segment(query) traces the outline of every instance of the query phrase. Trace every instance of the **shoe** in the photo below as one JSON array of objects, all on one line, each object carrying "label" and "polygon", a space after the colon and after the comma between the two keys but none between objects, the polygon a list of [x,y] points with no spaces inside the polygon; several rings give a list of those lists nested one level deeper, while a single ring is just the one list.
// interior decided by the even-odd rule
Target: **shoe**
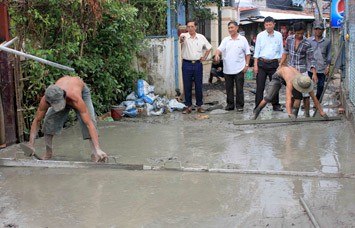
[{"label": "shoe", "polygon": [[184,114],[188,114],[192,112],[192,110],[191,106],[189,107],[185,107],[182,112]]},{"label": "shoe", "polygon": [[230,111],[234,110],[234,107],[228,106],[226,106],[225,109],[226,111]]},{"label": "shoe", "polygon": [[280,111],[281,112],[285,110],[280,106],[274,106],[273,109],[273,111]]},{"label": "shoe", "polygon": [[239,112],[243,112],[243,108],[237,108],[238,113]]},{"label": "shoe", "polygon": [[208,78],[208,83],[211,84],[212,84],[213,76],[212,77],[210,76],[209,80]]},{"label": "shoe", "polygon": [[206,112],[202,107],[198,107],[197,110],[198,113],[205,113]]}]

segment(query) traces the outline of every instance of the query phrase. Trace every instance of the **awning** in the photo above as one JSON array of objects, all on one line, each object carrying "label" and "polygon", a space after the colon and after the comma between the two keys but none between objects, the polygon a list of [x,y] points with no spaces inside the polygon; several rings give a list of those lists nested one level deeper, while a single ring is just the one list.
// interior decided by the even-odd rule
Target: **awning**
[{"label": "awning", "polygon": [[314,20],[315,18],[314,16],[310,15],[306,15],[298,13],[285,13],[268,11],[256,10],[252,11],[246,11],[240,12],[240,25],[244,25],[257,22],[263,22],[265,17],[270,16],[274,18],[276,20]]}]

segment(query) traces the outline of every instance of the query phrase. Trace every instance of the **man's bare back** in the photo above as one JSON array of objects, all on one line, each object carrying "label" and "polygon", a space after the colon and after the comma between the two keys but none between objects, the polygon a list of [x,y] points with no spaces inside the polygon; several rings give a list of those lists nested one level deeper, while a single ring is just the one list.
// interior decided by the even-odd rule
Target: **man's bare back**
[{"label": "man's bare back", "polygon": [[277,72],[279,75],[279,77],[283,78],[285,80],[286,84],[292,84],[292,82],[296,75],[301,74],[301,73],[294,68],[290,66],[281,66],[277,71]]},{"label": "man's bare back", "polygon": [[[34,146],[35,139],[39,129],[42,120],[51,114],[52,121],[47,121],[47,128],[48,133],[44,132],[46,144],[46,153],[43,159],[50,159],[52,156],[52,139],[55,133],[62,128],[60,115],[66,116],[68,111],[64,106],[67,105],[76,110],[80,117],[85,128],[81,128],[89,135],[83,139],[90,139],[92,151],[92,161],[96,162],[101,161],[105,161],[107,158],[107,154],[100,149],[96,125],[95,114],[91,99],[89,90],[80,77],[70,76],[64,76],[56,81],[55,85],[48,87],[45,94],[42,98],[31,126],[29,146],[33,151],[33,155],[35,153]],[[57,110],[54,108],[58,99],[63,105]],[[50,129],[53,125],[55,130]],[[55,113],[59,113],[59,115],[52,115]],[[50,89],[51,87],[51,92],[47,93]],[[49,110],[52,105],[53,109]],[[85,95],[85,102],[83,93]],[[46,119],[44,122],[46,126]],[[60,128],[57,129],[58,124]]]},{"label": "man's bare back", "polygon": [[65,91],[66,91],[66,98],[65,96],[66,103],[76,109],[78,105],[78,99],[81,99],[83,89],[85,84],[80,77],[66,76],[65,76],[61,78],[54,84],[56,85]]}]

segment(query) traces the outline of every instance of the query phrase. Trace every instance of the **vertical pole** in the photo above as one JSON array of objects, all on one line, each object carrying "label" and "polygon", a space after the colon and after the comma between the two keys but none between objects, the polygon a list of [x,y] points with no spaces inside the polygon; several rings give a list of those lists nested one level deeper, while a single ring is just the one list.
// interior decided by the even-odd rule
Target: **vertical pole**
[{"label": "vertical pole", "polygon": [[6,147],[5,128],[4,121],[3,109],[2,102],[1,92],[0,94],[0,148],[2,148]]},{"label": "vertical pole", "polygon": [[[6,4],[3,2],[1,2],[0,5],[0,42],[11,39],[10,38],[9,35],[9,27],[7,9]],[[0,148],[2,148],[6,146],[5,130],[4,113],[2,101],[2,95],[1,97],[2,87],[0,82]]]},{"label": "vertical pole", "polygon": [[316,20],[323,20],[323,1],[321,0],[316,0],[316,6],[318,14],[316,15],[315,16]]}]

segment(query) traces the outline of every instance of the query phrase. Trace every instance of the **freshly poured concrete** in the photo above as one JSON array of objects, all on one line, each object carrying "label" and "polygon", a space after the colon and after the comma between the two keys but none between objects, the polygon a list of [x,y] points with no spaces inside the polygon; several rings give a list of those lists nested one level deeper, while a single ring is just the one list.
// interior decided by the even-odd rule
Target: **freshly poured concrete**
[{"label": "freshly poured concrete", "polygon": [[[320,227],[352,227],[355,223],[355,178],[329,178],[279,175],[232,174],[220,173],[168,171],[135,171],[104,169],[28,168],[0,167],[0,227],[181,227],[313,227],[311,222],[300,201],[300,196],[304,199]],[[119,157],[119,162],[170,167],[206,167],[210,168],[270,171],[310,172],[355,174],[355,135],[350,123],[345,120],[336,121],[289,124],[246,125],[236,126],[233,121],[249,119],[253,108],[252,95],[246,94],[247,101],[244,113],[230,112],[223,114],[206,113],[210,119],[199,120],[197,112],[186,116],[178,112],[156,117],[142,117],[114,122],[99,122],[100,141],[102,149],[110,155]],[[88,142],[82,140],[79,126],[64,130],[63,134],[54,138],[54,160],[90,161],[90,148]],[[288,118],[286,113],[272,112],[269,105],[261,114],[260,119],[275,118]],[[0,157],[14,157],[16,152],[20,152],[19,146],[15,145],[0,151]],[[43,154],[44,143],[42,138],[36,142],[36,148],[39,155]],[[329,104],[324,110],[331,116],[337,115],[336,110]],[[219,95],[214,93],[212,99]],[[325,103],[332,101],[330,97]],[[24,157],[19,153],[17,157]]]},{"label": "freshly poured concrete", "polygon": [[[355,222],[355,179],[343,178],[317,178],[284,176],[196,173],[165,171],[133,171],[96,169],[0,168],[0,220],[5,225],[14,224],[23,227],[186,227],[313,227],[299,200],[300,195],[304,198],[321,227],[351,227]],[[119,156],[119,161],[125,163],[142,163],[148,165],[221,168],[234,168],[246,170],[276,170],[336,173],[355,173],[353,164],[355,143],[353,130],[347,121],[338,121],[289,125],[234,126],[232,120],[248,115],[230,112],[222,115],[209,115],[210,119],[197,121],[194,114],[186,116],[179,113],[175,113],[159,117],[148,117],[108,123],[100,123],[100,140],[103,150],[113,156]],[[77,126],[66,130],[62,135],[55,138],[54,146],[55,150],[54,160],[89,160],[90,152],[88,143],[81,140],[80,130]],[[3,157],[9,157],[18,149],[18,145],[7,149],[2,153]],[[43,140],[39,139],[35,145],[39,154],[44,151]]]}]

